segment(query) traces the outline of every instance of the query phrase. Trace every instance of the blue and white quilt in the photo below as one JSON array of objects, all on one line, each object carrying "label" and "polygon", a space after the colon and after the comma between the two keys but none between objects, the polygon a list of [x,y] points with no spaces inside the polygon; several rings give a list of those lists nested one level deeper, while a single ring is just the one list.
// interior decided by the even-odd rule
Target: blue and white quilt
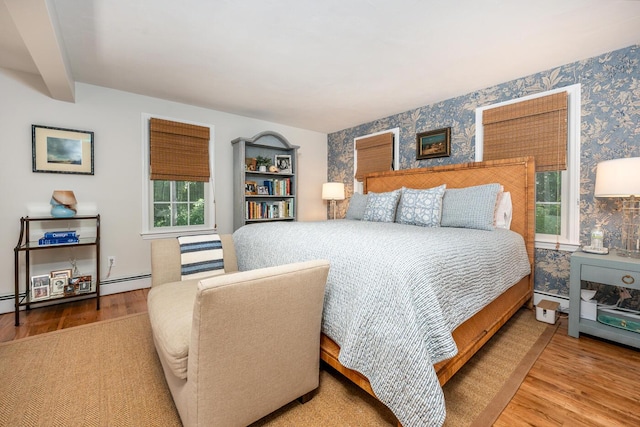
[{"label": "blue and white quilt", "polygon": [[358,371],[368,378],[377,397],[391,409],[403,426],[438,426],[443,424],[446,415],[444,397],[433,365],[457,354],[457,348],[450,332],[531,271],[523,239],[517,233],[501,229],[490,231],[442,227],[432,228],[401,224],[343,220],[332,221],[252,224],[238,229],[233,236],[240,271],[312,259],[328,259],[330,263],[323,316],[323,332],[341,346],[339,361],[345,366]]}]

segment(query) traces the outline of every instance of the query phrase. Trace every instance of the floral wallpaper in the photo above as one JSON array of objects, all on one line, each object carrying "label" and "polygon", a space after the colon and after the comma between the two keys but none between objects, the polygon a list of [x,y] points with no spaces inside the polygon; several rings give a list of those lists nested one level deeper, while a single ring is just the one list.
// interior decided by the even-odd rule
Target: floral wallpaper
[{"label": "floral wallpaper", "polygon": [[[597,223],[601,223],[605,232],[605,246],[613,247],[620,245],[621,211],[621,199],[594,199],[595,168],[598,162],[623,157],[640,157],[640,44],[625,48],[542,72],[433,104],[329,134],[328,139],[328,177],[331,182],[345,182],[347,196],[353,193],[353,140],[357,137],[392,128],[400,127],[400,169],[460,163],[475,160],[475,108],[574,84],[581,83],[581,123],[580,214],[581,244],[589,244],[589,230]],[[569,293],[570,252],[536,249],[535,286],[537,290],[568,297]],[[415,134],[448,126],[452,128],[450,157],[416,161]],[[338,204],[338,215],[344,217],[348,203],[347,199]]]}]

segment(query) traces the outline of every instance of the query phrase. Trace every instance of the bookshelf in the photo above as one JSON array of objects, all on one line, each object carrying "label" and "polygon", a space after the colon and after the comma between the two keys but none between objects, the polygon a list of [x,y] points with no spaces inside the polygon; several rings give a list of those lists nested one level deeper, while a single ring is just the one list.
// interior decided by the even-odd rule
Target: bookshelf
[{"label": "bookshelf", "polygon": [[[266,131],[258,134],[251,138],[237,138],[232,141],[233,149],[234,173],[234,230],[250,223],[274,221],[295,221],[297,217],[297,151],[299,147],[291,144],[286,138],[276,132]],[[264,170],[260,170],[257,160],[270,159],[271,168],[265,165]]]},{"label": "bookshelf", "polygon": [[[34,305],[42,303],[56,303],[69,302],[70,298],[83,297],[89,297],[96,298],[96,310],[100,310],[100,214],[91,216],[77,216],[69,218],[39,217],[21,217],[20,222],[20,233],[18,242],[14,249],[15,289],[15,326],[19,326],[20,307],[24,306],[28,310]],[[31,252],[46,250],[63,250],[67,247],[91,247],[95,248],[95,279],[87,275],[74,277],[71,270],[58,270],[59,274],[31,276]],[[71,242],[59,237],[59,243],[45,242],[42,236],[33,237],[30,228],[31,223],[36,223],[51,227],[58,231],[67,227],[71,224],[78,227],[82,223],[88,223],[94,230],[89,237],[80,237]],[[24,269],[24,293],[20,296],[21,270]],[[23,263],[20,262],[20,254],[24,255]]]}]

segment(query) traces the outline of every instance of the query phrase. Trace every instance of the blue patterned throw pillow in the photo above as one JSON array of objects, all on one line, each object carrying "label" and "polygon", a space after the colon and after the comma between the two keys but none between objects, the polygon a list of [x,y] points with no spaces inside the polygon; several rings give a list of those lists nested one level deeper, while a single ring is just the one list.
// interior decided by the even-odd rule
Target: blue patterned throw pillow
[{"label": "blue patterned throw pillow", "polygon": [[398,201],[401,191],[399,190],[395,190],[390,192],[380,193],[369,192],[368,195],[367,202],[363,217],[363,220],[375,222],[394,222],[395,218]]},{"label": "blue patterned throw pillow", "polygon": [[441,224],[442,227],[450,227],[471,228],[483,230],[493,230],[494,212],[498,193],[500,190],[500,185],[496,183],[456,189],[447,189],[443,197],[443,202]]},{"label": "blue patterned throw pillow", "polygon": [[358,193],[354,193],[351,197],[349,203],[348,209],[346,213],[346,219],[355,220],[362,220],[364,215],[368,198],[368,196],[363,194]]},{"label": "blue patterned throw pillow", "polygon": [[403,187],[396,218],[396,222],[404,224],[432,227],[440,227],[442,207],[442,199],[445,191],[446,185],[442,185],[428,189],[411,189]]}]

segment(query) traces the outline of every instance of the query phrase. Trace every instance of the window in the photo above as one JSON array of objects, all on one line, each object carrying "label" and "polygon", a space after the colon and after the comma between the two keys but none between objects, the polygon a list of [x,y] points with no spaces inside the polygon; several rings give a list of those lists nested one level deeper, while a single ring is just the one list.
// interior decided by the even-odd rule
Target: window
[{"label": "window", "polygon": [[[396,128],[354,138],[354,192],[363,193],[363,188],[362,177],[368,173],[385,170],[398,170],[399,166],[399,149],[398,145],[399,137],[399,128]],[[388,151],[385,147],[389,147]]]},{"label": "window", "polygon": [[186,234],[215,228],[212,176],[212,142],[210,137],[213,133],[212,126],[156,117],[144,113],[142,117],[143,136],[142,140],[144,157],[143,193],[146,201],[143,211],[143,235],[162,233]]},{"label": "window", "polygon": [[153,190],[153,228],[157,229],[162,227],[191,226],[197,225],[202,226],[205,224],[205,197],[204,182],[180,181],[152,180]]},{"label": "window", "polygon": [[483,123],[483,114],[487,110],[531,100],[559,93],[566,92],[567,96],[567,137],[566,170],[555,170],[548,166],[536,172],[536,248],[574,250],[579,244],[579,172],[580,124],[580,83],[566,87],[476,109],[476,161],[482,161],[484,157],[484,143],[485,129]]}]

